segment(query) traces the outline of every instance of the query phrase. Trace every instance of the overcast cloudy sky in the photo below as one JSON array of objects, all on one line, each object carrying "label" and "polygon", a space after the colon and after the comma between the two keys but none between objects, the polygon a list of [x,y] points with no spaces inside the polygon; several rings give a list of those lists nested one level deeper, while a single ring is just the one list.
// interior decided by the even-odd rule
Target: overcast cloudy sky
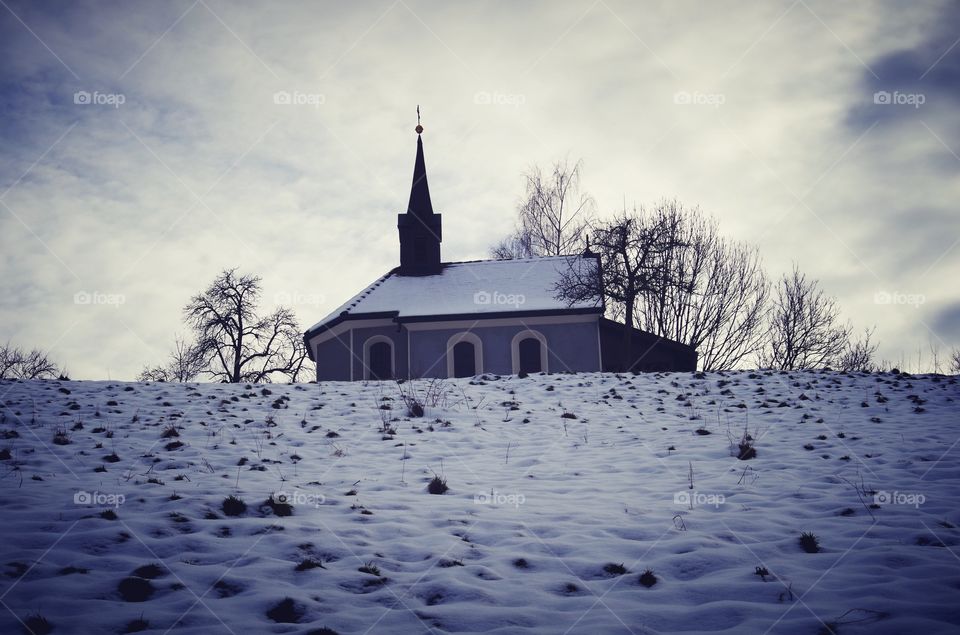
[{"label": "overcast cloudy sky", "polygon": [[263,277],[266,304],[292,303],[302,324],[310,325],[399,261],[395,215],[406,206],[415,148],[415,106],[422,105],[426,155],[434,207],[444,215],[444,260],[480,259],[512,225],[525,167],[567,156],[584,160],[584,181],[603,213],[672,196],[718,216],[725,235],[759,244],[769,272],[779,274],[795,261],[841,301],[846,315],[859,327],[877,324],[882,358],[916,360],[917,347],[960,345],[960,5],[954,2],[630,2],[603,0],[556,2],[226,2],[219,0],[160,2],[40,2],[1,0],[0,18],[0,340],[49,349],[75,379],[132,379],[145,363],[161,361],[179,330],[181,307],[223,268],[235,266]]}]

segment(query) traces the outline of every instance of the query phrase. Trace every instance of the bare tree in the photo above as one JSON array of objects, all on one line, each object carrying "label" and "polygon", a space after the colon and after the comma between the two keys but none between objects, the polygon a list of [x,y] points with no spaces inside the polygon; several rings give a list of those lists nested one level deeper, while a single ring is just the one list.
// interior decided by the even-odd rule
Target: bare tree
[{"label": "bare tree", "polygon": [[517,228],[512,234],[492,247],[490,252],[492,257],[498,260],[520,259],[533,257],[533,248],[530,235],[521,228]]},{"label": "bare tree", "polygon": [[184,310],[185,319],[194,332],[196,344],[192,347],[202,362],[203,373],[216,380],[227,382],[269,382],[275,374],[283,375],[295,382],[304,371],[306,352],[297,320],[289,309],[281,307],[271,314],[263,317],[257,315],[257,306],[260,296],[260,277],[236,274],[236,268],[222,272],[203,293],[194,296]]},{"label": "bare tree", "polygon": [[0,349],[0,379],[42,379],[57,378],[59,371],[57,364],[50,360],[47,354],[37,349],[33,349],[27,352],[18,347],[14,347],[9,342]]},{"label": "bare tree", "polygon": [[765,349],[757,358],[762,367],[786,370],[815,369],[835,365],[846,348],[850,335],[850,326],[840,324],[839,307],[834,299],[825,295],[816,280],[810,280],[794,266],[792,272],[783,276],[778,284],[768,325],[769,334]]},{"label": "bare tree", "polygon": [[188,382],[193,381],[204,371],[204,361],[200,355],[196,346],[189,343],[180,336],[176,336],[174,340],[174,347],[170,354],[168,363],[163,366],[145,367],[138,377],[138,381],[171,382]]},{"label": "bare tree", "polygon": [[141,372],[137,376],[136,381],[141,382],[172,382],[168,367],[164,366],[145,366]]},{"label": "bare tree", "polygon": [[763,326],[770,286],[763,270],[758,250],[741,243],[724,240],[719,234],[716,221],[703,215],[699,208],[686,208],[676,200],[667,200],[656,204],[651,213],[660,220],[656,224],[673,232],[664,243],[670,247],[661,253],[658,264],[672,283],[657,285],[642,295],[638,313],[639,325],[649,332],[687,344],[697,350],[701,368],[708,371],[729,369],[758,352],[763,344]]},{"label": "bare tree", "polygon": [[594,200],[581,190],[581,160],[571,165],[567,159],[553,164],[551,172],[545,175],[538,166],[533,167],[525,175],[525,192],[519,208],[518,226],[512,234],[491,249],[492,256],[499,259],[523,258],[562,255],[573,253],[581,249],[588,229],[588,224],[595,208]]},{"label": "bare tree", "polygon": [[851,339],[847,343],[846,349],[839,358],[837,362],[837,369],[845,371],[852,371],[873,372],[879,369],[880,365],[875,362],[874,358],[878,345],[871,340],[875,331],[875,327],[864,329],[862,337],[855,340]]},{"label": "bare tree", "polygon": [[[557,297],[571,304],[588,301],[604,304],[610,317],[621,318],[628,327],[633,326],[638,303],[644,295],[659,292],[662,286],[671,284],[670,272],[660,266],[664,254],[673,248],[674,229],[668,225],[671,219],[635,210],[631,213],[625,210],[610,220],[599,223],[593,227],[591,248],[597,251],[599,269],[586,265],[579,259],[572,261],[570,267],[563,272],[555,290]],[[633,328],[624,328],[624,350],[628,360],[634,361],[632,338]]]},{"label": "bare tree", "polygon": [[960,374],[960,348],[954,348],[951,353],[950,362],[950,370],[955,374]]},{"label": "bare tree", "polygon": [[20,374],[21,378],[28,379],[53,378],[57,376],[59,372],[58,366],[44,353],[38,349],[33,349],[22,358]]},{"label": "bare tree", "polygon": [[15,372],[22,354],[18,349],[13,348],[9,342],[0,349],[0,379],[16,378]]}]

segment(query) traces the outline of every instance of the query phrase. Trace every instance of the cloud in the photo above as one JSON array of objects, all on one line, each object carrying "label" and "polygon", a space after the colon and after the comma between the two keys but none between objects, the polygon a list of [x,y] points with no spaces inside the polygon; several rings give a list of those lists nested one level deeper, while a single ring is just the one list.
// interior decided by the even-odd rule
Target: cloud
[{"label": "cloud", "polygon": [[[184,303],[223,268],[236,266],[263,276],[265,301],[298,294],[324,301],[295,307],[303,325],[310,325],[397,263],[396,215],[406,203],[412,169],[416,104],[424,113],[426,156],[434,205],[444,216],[444,259],[479,259],[512,226],[524,168],[566,156],[584,159],[584,184],[607,214],[626,204],[675,196],[718,216],[725,234],[758,244],[773,275],[797,261],[836,296],[857,325],[876,323],[888,358],[926,336],[916,319],[932,319],[933,303],[912,312],[878,312],[871,299],[878,288],[922,293],[941,304],[958,299],[950,273],[956,270],[956,160],[943,144],[956,148],[956,46],[923,80],[907,81],[948,49],[957,18],[935,3],[854,13],[834,3],[687,5],[526,3],[506,9],[436,2],[324,5],[208,2],[6,3],[33,32],[0,8],[0,144],[0,340],[51,347],[77,378],[130,378],[168,351]],[[877,89],[918,90],[931,93],[922,108],[882,108],[871,99]],[[77,306],[72,297],[79,291],[124,294],[121,306]],[[277,103],[277,93],[291,94],[291,103]],[[75,103],[78,92],[89,94],[89,103]]]},{"label": "cloud", "polygon": [[932,325],[933,329],[942,340],[948,342],[960,342],[960,302],[954,302],[937,312]]},{"label": "cloud", "polygon": [[[854,128],[866,121],[880,120],[893,123],[899,120],[909,122],[953,112],[960,103],[960,48],[957,41],[960,36],[960,13],[954,4],[948,3],[928,18],[913,41],[902,43],[897,40],[891,50],[870,61],[863,75],[865,99],[852,109],[850,123]],[[955,134],[958,129],[954,126],[950,132]],[[958,138],[954,134],[950,135],[954,141]]]}]

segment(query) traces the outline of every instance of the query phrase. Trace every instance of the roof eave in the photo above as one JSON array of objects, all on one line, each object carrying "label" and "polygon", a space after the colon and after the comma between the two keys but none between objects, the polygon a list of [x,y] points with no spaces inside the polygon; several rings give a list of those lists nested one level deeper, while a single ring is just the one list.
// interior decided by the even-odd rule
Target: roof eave
[{"label": "roof eave", "polygon": [[538,310],[489,312],[479,313],[474,312],[447,314],[435,314],[397,317],[396,322],[401,323],[409,323],[439,321],[478,320],[511,318],[534,317],[553,315],[573,315],[602,314],[602,307],[578,307],[576,308],[544,309]]},{"label": "roof eave", "polygon": [[[397,318],[399,311],[383,311],[381,312],[354,313],[344,312],[328,321],[310,328],[304,334],[304,341],[307,342],[317,335],[331,329],[341,323],[347,320],[361,320],[384,319]],[[310,352],[308,345],[308,353]],[[311,360],[313,359],[311,354]]]}]

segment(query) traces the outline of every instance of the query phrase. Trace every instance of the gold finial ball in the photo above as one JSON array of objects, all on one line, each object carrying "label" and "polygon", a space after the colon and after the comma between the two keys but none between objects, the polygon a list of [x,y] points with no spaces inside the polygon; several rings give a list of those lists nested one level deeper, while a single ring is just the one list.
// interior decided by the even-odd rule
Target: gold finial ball
[{"label": "gold finial ball", "polygon": [[421,134],[422,133],[424,129],[422,126],[423,125],[418,124],[415,129],[415,132],[416,130],[417,134]]}]

